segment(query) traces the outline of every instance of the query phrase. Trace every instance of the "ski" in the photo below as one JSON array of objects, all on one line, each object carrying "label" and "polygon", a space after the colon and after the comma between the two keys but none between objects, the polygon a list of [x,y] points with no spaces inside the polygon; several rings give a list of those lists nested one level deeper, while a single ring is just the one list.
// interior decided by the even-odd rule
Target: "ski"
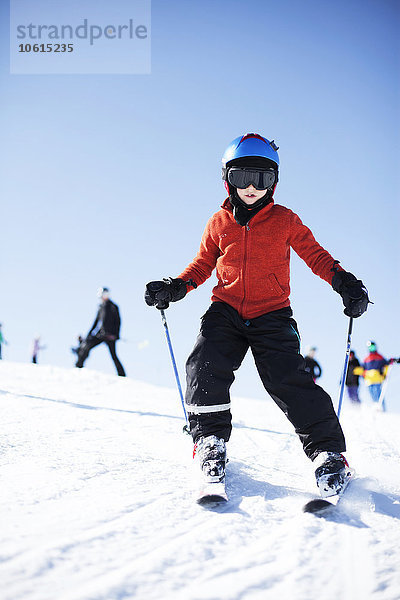
[{"label": "ski", "polygon": [[213,508],[225,504],[228,500],[228,498],[225,487],[225,479],[221,480],[223,481],[204,483],[200,489],[196,500],[198,504],[204,507]]},{"label": "ski", "polygon": [[325,513],[327,511],[337,507],[343,495],[354,475],[354,472],[349,472],[349,474],[342,486],[335,495],[331,496],[329,500],[326,498],[315,498],[309,501],[303,506],[302,511],[306,513],[316,514],[316,515]]}]

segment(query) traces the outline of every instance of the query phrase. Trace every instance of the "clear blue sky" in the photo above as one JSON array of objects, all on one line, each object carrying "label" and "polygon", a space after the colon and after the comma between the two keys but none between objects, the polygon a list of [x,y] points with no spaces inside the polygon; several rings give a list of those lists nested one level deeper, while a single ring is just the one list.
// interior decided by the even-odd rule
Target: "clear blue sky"
[{"label": "clear blue sky", "polygon": [[[74,364],[70,348],[77,334],[87,332],[97,310],[96,289],[101,285],[109,286],[123,316],[119,354],[130,377],[171,387],[175,385],[159,314],[142,302],[146,281],[179,274],[196,254],[206,221],[226,197],[220,177],[220,158],[229,141],[243,133],[257,130],[280,146],[281,172],[275,200],[293,209],[312,230],[318,241],[368,286],[374,305],[355,323],[353,347],[364,357],[366,339],[376,339],[384,355],[400,355],[398,315],[399,283],[399,35],[399,2],[387,0],[320,1],[152,1],[152,66],[151,75],[9,75],[8,2],[1,2],[1,217],[1,277],[0,320],[10,345],[4,351],[7,360],[28,361],[31,338],[38,332],[47,346],[40,361],[63,366]],[[335,396],[343,359],[347,324],[339,297],[292,254],[292,304],[304,345],[315,344],[324,370],[323,385]],[[167,314],[181,375],[198,331],[199,319],[208,307],[212,280],[169,309]],[[250,358],[238,374],[233,393],[262,397],[264,393]],[[94,350],[86,366],[112,373],[114,369],[105,347]]]}]

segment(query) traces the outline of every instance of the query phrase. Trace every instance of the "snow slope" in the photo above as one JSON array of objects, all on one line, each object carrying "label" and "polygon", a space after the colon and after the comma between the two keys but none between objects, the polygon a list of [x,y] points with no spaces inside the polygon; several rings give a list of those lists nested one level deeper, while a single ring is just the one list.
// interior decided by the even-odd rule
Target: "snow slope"
[{"label": "snow slope", "polygon": [[1,495],[0,596],[2,600],[111,600],[134,599],[223,600],[256,599],[305,600],[398,600],[400,596],[400,446],[399,442],[400,414],[377,414],[368,405],[358,410],[346,405],[343,410],[343,422],[349,449],[347,456],[358,472],[339,508],[332,515],[321,518],[301,513],[302,504],[315,495],[312,467],[285,417],[271,401],[234,398],[234,433],[229,444],[228,489],[232,502],[221,512],[210,512],[193,503],[194,476],[191,466],[191,439],[182,433],[181,405],[176,391],[86,370],[73,370],[1,362],[0,369],[1,442]]}]

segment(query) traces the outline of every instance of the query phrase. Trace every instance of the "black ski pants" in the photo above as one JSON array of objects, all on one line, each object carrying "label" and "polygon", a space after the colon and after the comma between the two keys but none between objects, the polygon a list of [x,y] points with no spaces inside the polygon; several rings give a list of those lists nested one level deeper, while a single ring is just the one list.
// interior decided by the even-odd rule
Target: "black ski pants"
[{"label": "black ski pants", "polygon": [[200,332],[194,348],[187,361],[186,368],[187,380],[186,403],[191,433],[194,441],[203,436],[214,435],[229,440],[231,432],[230,387],[234,380],[234,371],[238,370],[250,346],[261,379],[265,389],[294,426],[307,456],[312,459],[321,451],[344,452],[345,448],[344,436],[329,395],[313,381],[311,374],[306,371],[304,358],[300,354],[300,340],[296,323],[289,307],[265,314],[250,320],[243,320],[235,309],[222,302],[214,302],[202,318]]},{"label": "black ski pants", "polygon": [[118,376],[125,376],[125,372],[122,365],[117,356],[116,351],[116,340],[109,340],[102,336],[90,336],[80,345],[78,352],[78,359],[76,363],[76,367],[81,368],[88,357],[89,354],[92,349],[102,343],[106,343],[108,347],[115,366],[117,370]]}]

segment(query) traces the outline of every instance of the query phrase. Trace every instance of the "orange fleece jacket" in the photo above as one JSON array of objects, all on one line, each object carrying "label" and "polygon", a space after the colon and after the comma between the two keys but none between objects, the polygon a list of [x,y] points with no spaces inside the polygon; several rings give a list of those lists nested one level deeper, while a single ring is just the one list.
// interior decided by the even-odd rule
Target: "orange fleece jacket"
[{"label": "orange fleece jacket", "polygon": [[213,290],[212,301],[222,301],[236,309],[243,319],[250,319],[289,306],[290,284],[290,248],[292,247],[311,269],[315,273],[330,284],[332,280],[334,259],[315,239],[309,228],[305,226],[297,215],[290,209],[272,202],[257,213],[249,222],[247,226],[240,226],[234,219],[229,199],[226,199],[220,210],[209,219],[203,234],[199,251],[193,262],[178,276],[184,280],[193,279],[197,285],[202,284],[211,274],[215,266],[218,282]]}]

